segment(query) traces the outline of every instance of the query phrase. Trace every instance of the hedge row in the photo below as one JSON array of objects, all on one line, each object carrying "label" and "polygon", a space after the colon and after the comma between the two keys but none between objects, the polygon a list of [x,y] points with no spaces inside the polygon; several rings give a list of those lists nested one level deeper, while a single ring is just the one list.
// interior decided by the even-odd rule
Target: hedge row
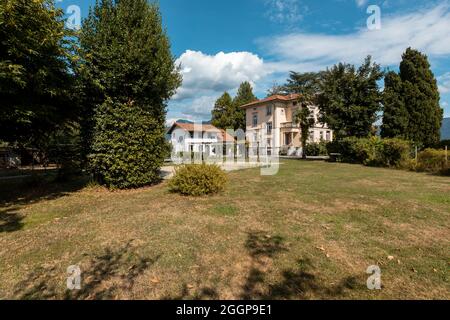
[{"label": "hedge row", "polygon": [[401,167],[410,159],[411,149],[410,142],[399,139],[382,139],[378,137],[362,138],[349,137],[327,144],[328,153],[339,153],[343,162],[362,164],[369,166],[388,167]]}]

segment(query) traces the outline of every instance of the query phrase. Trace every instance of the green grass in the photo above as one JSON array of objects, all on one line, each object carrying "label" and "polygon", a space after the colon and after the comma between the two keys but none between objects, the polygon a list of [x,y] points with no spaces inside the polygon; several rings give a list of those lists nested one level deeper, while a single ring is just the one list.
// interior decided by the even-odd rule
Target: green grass
[{"label": "green grass", "polygon": [[[210,197],[185,197],[170,193],[166,184],[130,191],[111,192],[99,187],[87,185],[85,180],[62,184],[19,185],[20,181],[4,181],[0,185],[0,298],[141,299],[206,299],[210,298],[285,299],[449,299],[450,285],[450,178],[388,169],[370,168],[354,165],[284,160],[277,176],[261,176],[258,168],[229,173],[229,185],[224,193]],[[67,266],[79,264],[83,273],[83,289],[79,291],[65,291]],[[367,267],[378,264],[382,271],[382,291],[371,291],[366,288]]]}]

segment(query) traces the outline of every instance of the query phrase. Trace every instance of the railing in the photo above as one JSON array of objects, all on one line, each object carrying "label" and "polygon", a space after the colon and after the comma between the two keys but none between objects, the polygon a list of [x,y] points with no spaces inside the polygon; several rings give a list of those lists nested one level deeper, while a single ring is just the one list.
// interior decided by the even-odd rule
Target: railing
[{"label": "railing", "polygon": [[282,123],[280,124],[281,128],[299,128],[299,125],[295,123],[291,122],[284,122],[286,123]]}]

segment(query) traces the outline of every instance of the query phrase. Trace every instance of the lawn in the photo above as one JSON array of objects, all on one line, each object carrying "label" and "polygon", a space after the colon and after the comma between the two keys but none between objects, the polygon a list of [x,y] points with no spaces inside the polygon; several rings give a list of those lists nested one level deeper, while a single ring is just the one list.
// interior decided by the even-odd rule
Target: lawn
[{"label": "lawn", "polygon": [[[407,298],[450,299],[450,178],[424,174],[343,164],[283,160],[279,174],[275,176],[260,176],[258,168],[228,173],[229,182],[226,192],[217,196],[196,198],[169,194],[166,183],[138,190],[113,192],[88,184],[86,179],[64,184],[49,184],[43,181],[26,186],[15,181],[0,181],[0,298],[135,299],[267,299],[403,299]],[[67,267],[78,264],[82,272],[82,290],[66,291]],[[373,291],[366,289],[367,267],[378,264],[382,271],[382,289]]]}]

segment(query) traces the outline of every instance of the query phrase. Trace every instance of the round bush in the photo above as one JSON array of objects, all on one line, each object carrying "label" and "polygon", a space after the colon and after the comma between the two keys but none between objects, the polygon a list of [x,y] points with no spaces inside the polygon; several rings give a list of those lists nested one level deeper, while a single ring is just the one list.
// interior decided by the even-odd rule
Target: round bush
[{"label": "round bush", "polygon": [[178,167],[174,176],[169,182],[169,187],[170,191],[186,195],[198,196],[218,193],[224,189],[227,179],[225,172],[217,165],[199,164],[190,164]]}]

